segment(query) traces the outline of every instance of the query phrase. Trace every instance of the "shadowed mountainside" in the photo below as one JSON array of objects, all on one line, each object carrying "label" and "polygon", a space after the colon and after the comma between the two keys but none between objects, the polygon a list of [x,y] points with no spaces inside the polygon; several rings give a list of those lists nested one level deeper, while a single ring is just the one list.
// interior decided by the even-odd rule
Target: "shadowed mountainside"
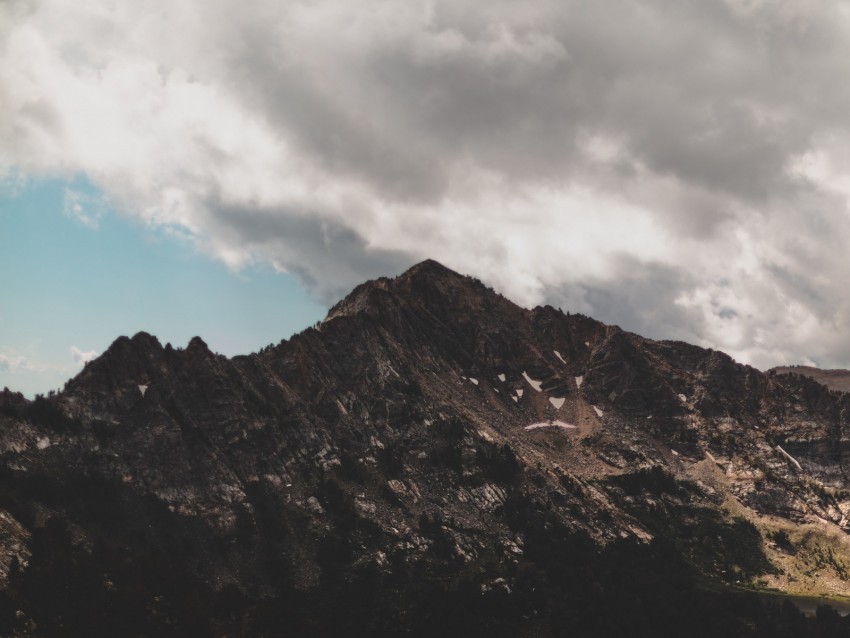
[{"label": "shadowed mountainside", "polygon": [[214,353],[197,336],[182,350],[144,333],[118,339],[55,396],[30,401],[8,390],[0,398],[0,629],[25,635],[399,635],[480,635],[696,636],[843,635],[848,623],[826,609],[808,621],[791,605],[774,605],[739,592],[745,589],[837,596],[850,594],[850,494],[846,473],[849,398],[800,375],[763,374],[718,352],[678,342],[656,342],[550,306],[524,310],[476,281],[427,260],[394,279],[366,282],[332,308],[322,323],[259,353],[230,359]]}]

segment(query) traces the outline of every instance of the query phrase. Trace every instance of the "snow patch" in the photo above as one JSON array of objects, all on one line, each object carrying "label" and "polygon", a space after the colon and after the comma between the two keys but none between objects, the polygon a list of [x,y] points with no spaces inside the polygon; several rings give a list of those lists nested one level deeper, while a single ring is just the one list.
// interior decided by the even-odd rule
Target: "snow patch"
[{"label": "snow patch", "polygon": [[138,388],[142,396],[143,398],[149,386],[147,385],[138,385]]},{"label": "snow patch", "polygon": [[593,406],[594,411],[596,412],[597,416],[601,418],[603,415],[604,414],[603,411],[596,406]]},{"label": "snow patch", "polygon": [[43,450],[50,446],[50,442],[49,437],[45,437],[38,439],[36,445],[39,450]]},{"label": "snow patch", "polygon": [[505,382],[506,380],[506,375],[504,374],[500,374],[499,373],[498,378],[501,382]]},{"label": "snow patch", "polygon": [[565,364],[567,363],[563,358],[559,352],[560,351],[554,350],[553,351],[554,353],[561,362]]},{"label": "snow patch", "polygon": [[779,452],[790,462],[799,470],[802,471],[802,468],[799,462],[782,448],[781,446],[777,446],[776,449]]},{"label": "snow patch", "polygon": [[523,428],[527,431],[551,427],[555,427],[563,429],[575,429],[578,427],[560,420],[552,420],[546,422],[534,423],[526,426]]},{"label": "snow patch", "polygon": [[565,398],[560,398],[550,397],[549,400],[551,404],[556,408],[554,409],[560,409],[563,405],[565,401]]},{"label": "snow patch", "polygon": [[585,346],[590,347],[590,343],[591,342],[587,341],[585,342]]},{"label": "snow patch", "polygon": [[679,454],[676,450],[672,450],[671,448],[671,451],[672,455],[677,456],[679,456]]},{"label": "snow patch", "polygon": [[576,384],[577,388],[580,388],[583,382],[583,376],[576,376],[575,379]]},{"label": "snow patch", "polygon": [[678,396],[679,400],[683,403],[687,403],[687,397],[683,394],[678,394]]},{"label": "snow patch", "polygon": [[525,379],[536,391],[540,392],[542,383],[543,382],[531,379],[524,370],[522,374]]},{"label": "snow patch", "polygon": [[518,397],[514,396],[511,397],[515,403],[518,402]]},{"label": "snow patch", "polygon": [[477,379],[473,378],[470,377],[469,379],[473,384],[477,386],[479,383],[479,381]]},{"label": "snow patch", "polygon": [[516,389],[515,392],[516,392],[516,396],[520,398],[523,396],[524,390],[522,389]]}]

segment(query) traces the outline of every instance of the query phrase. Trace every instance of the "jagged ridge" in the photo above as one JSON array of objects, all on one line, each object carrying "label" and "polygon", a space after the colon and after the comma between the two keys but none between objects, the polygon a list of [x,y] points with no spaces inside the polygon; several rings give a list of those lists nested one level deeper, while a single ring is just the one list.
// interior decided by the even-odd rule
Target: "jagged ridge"
[{"label": "jagged ridge", "polygon": [[[556,552],[573,565],[580,547],[612,548],[633,542],[633,557],[658,551],[657,539],[669,540],[676,551],[666,559],[705,579],[790,586],[776,571],[797,565],[770,534],[831,525],[830,548],[843,546],[850,501],[843,472],[849,403],[844,396],[802,378],[763,374],[720,353],[677,342],[654,342],[580,315],[566,315],[550,307],[522,309],[475,280],[427,260],[398,277],[365,283],[332,308],[323,323],[260,353],[231,359],[212,353],[200,337],[178,350],[145,333],[118,339],[53,398],[30,403],[8,392],[0,398],[2,497],[7,526],[0,530],[0,566],[12,605],[26,608],[18,629],[31,618],[57,630],[71,611],[57,612],[55,601],[32,593],[51,559],[44,543],[65,560],[105,570],[121,581],[118,586],[92,585],[98,596],[133,607],[140,625],[161,633],[166,619],[178,634],[200,617],[208,633],[265,628],[263,600],[274,600],[309,625],[310,619],[290,608],[306,594],[318,609],[336,599],[329,593],[374,577],[409,619],[373,614],[374,631],[410,629],[411,617],[423,622],[414,583],[425,574],[447,588],[458,578],[471,578],[485,603],[525,585],[518,573],[547,566],[546,552]],[[546,634],[552,609],[530,598],[504,628],[527,626]],[[199,597],[188,601],[185,592],[156,593],[169,570],[151,556],[166,556],[180,564],[180,576]],[[152,565],[144,583],[113,565],[123,551],[138,565]],[[536,577],[539,586],[563,596],[566,585],[552,574]],[[225,595],[232,597],[233,617],[208,618]],[[849,591],[841,578],[844,562],[834,559],[835,591]],[[61,528],[47,543],[39,526],[46,520]],[[708,531],[721,548],[693,543]],[[136,608],[120,596],[124,590],[137,592]],[[522,622],[535,609],[539,620]]]}]

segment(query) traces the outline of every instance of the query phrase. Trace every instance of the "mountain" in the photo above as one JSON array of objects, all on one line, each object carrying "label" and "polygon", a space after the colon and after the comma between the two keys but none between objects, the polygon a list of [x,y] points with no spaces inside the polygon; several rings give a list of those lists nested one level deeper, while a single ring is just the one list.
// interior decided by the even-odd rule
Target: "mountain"
[{"label": "mountain", "polygon": [[782,374],[795,374],[810,378],[831,389],[842,392],[850,392],[850,370],[840,369],[824,369],[808,366],[797,365],[795,366],[782,366],[773,368],[767,373]]},{"label": "mountain", "polygon": [[229,359],[211,351],[198,336],[179,349],[146,333],[120,338],[55,395],[31,400],[5,389],[0,398],[0,629],[4,635],[177,636],[495,635],[500,636],[846,636],[850,622],[824,606],[810,619],[775,594],[850,597],[850,491],[847,474],[850,397],[804,376],[760,372],[718,352],[679,342],[653,341],[553,307],[521,308],[472,278],[427,260],[396,278],[366,282],[333,307],[321,324],[255,354]]}]

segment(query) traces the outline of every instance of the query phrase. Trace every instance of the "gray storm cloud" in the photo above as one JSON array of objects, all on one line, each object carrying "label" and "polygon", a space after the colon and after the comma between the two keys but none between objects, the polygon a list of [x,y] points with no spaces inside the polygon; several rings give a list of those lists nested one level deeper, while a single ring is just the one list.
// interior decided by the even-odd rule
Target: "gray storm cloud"
[{"label": "gray storm cloud", "polygon": [[825,366],[850,366],[850,295],[846,291],[850,138],[850,13],[847,3],[757,0],[562,2],[343,2],[283,3],[192,0],[168,3],[17,1],[0,4],[0,169],[10,176],[87,175],[118,212],[179,233],[212,257],[238,268],[260,260],[297,275],[313,293],[329,301],[366,277],[393,273],[426,256],[482,278],[524,305],[548,302],[656,337],[684,339],[722,349],[755,366],[812,361]]}]

